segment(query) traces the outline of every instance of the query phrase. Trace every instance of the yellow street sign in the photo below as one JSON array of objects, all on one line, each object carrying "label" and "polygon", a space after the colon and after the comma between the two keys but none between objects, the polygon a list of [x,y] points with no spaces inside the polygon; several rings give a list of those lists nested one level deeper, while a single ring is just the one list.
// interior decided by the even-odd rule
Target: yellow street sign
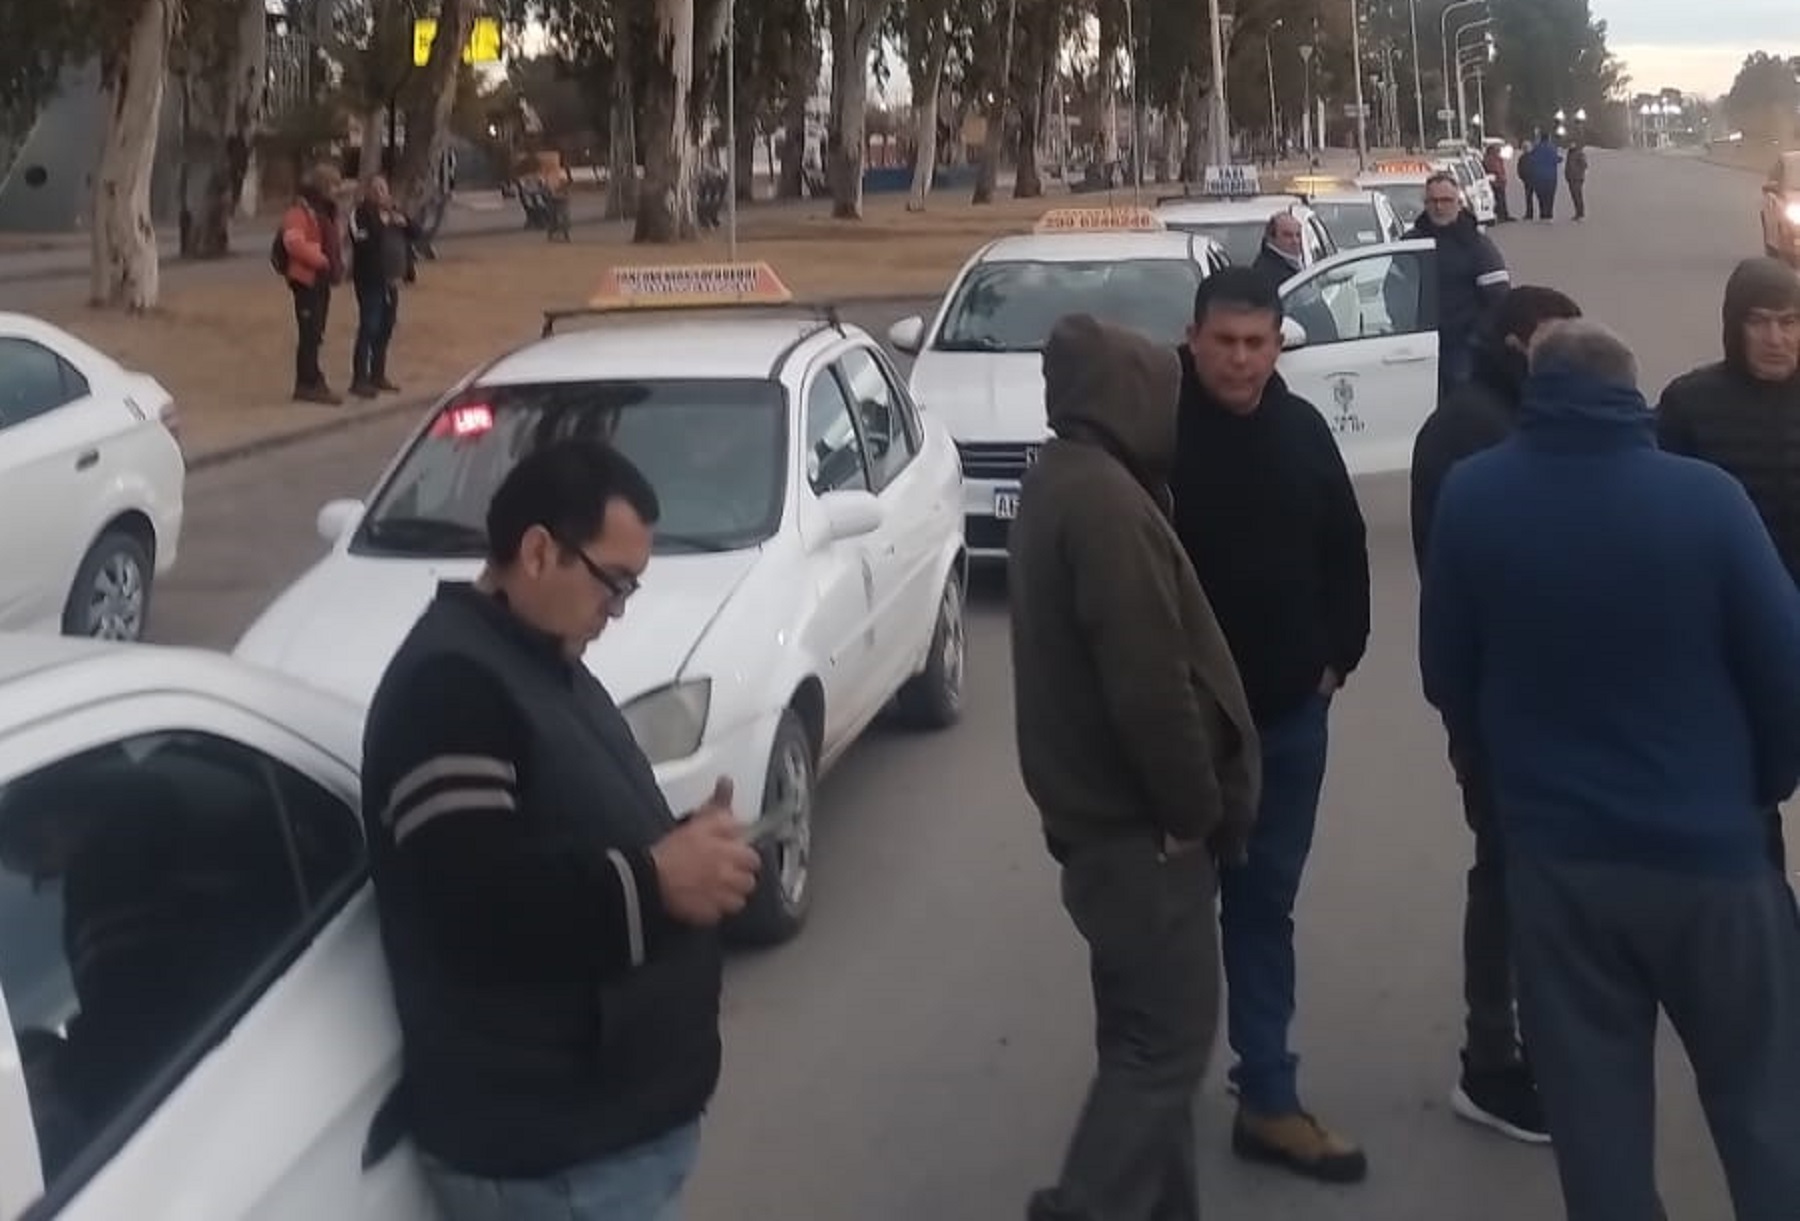
[{"label": "yellow street sign", "polygon": [[[468,41],[463,50],[462,59],[465,64],[494,63],[501,59],[503,44],[501,26],[497,18],[489,16],[478,16],[474,20]],[[426,67],[437,34],[438,22],[436,18],[419,18],[413,22],[413,62],[416,67]]]}]

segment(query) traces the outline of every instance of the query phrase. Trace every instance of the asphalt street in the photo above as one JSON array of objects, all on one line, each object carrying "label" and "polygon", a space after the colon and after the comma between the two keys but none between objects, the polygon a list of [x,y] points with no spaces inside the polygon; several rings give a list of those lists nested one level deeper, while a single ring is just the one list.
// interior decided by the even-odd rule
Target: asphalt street
[{"label": "asphalt street", "polygon": [[[733,962],[726,1000],[727,1067],[690,1200],[690,1221],[997,1221],[1021,1216],[1025,1195],[1052,1176],[1093,1062],[1085,957],[1057,902],[1055,877],[1015,771],[1003,583],[989,576],[970,607],[967,720],[939,736],[877,730],[826,780],[816,841],[814,921],[796,943]],[[1227,1149],[1231,1102],[1222,1088],[1223,1048],[1200,1106],[1208,1221],[1546,1221],[1561,1216],[1550,1155],[1468,1127],[1447,1110],[1460,1034],[1459,919],[1469,847],[1436,722],[1419,697],[1414,654],[1416,583],[1408,544],[1404,481],[1386,477],[1358,487],[1371,532],[1375,630],[1368,659],[1339,699],[1319,835],[1298,916],[1302,998],[1296,1037],[1307,1104],[1367,1145],[1373,1173],[1363,1186],[1328,1189],[1234,1162]],[[1652,395],[1679,370],[1717,357],[1719,293],[1735,259],[1758,252],[1755,177],[1682,159],[1595,153],[1587,224],[1511,225],[1497,234],[1519,282],[1559,285],[1637,346]],[[414,421],[396,418],[194,476],[183,556],[153,612],[157,639],[228,646],[264,603],[323,550],[311,523],[326,498],[364,492]],[[1672,1045],[1664,1054],[1659,1171],[1673,1219],[1730,1215],[1685,1063]],[[854,320],[884,328],[899,310],[857,310]]]}]

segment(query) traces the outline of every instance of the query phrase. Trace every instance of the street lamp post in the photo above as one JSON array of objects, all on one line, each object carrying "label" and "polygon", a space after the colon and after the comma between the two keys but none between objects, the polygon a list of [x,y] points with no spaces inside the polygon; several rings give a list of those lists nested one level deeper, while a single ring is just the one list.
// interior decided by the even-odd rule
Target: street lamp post
[{"label": "street lamp post", "polygon": [[[1448,24],[1450,14],[1460,9],[1486,4],[1488,0],[1456,0],[1443,10],[1440,16],[1440,44],[1443,81],[1443,109],[1450,112],[1452,108],[1452,73],[1457,71],[1452,56]],[[1451,124],[1454,120],[1446,120],[1447,130],[1453,131]]]},{"label": "street lamp post", "polygon": [[1411,38],[1411,49],[1417,130],[1417,136],[1421,148],[1423,148],[1426,136],[1423,100],[1422,77],[1418,37],[1417,0],[1408,0]]},{"label": "street lamp post", "polygon": [[726,94],[727,186],[726,194],[728,262],[736,264],[738,248],[737,197],[738,188],[736,155],[737,149],[735,97],[735,0],[727,0],[726,68],[727,82]]},{"label": "street lamp post", "polygon": [[1357,0],[1351,0],[1352,59],[1354,82],[1354,94],[1356,109],[1356,140],[1359,172],[1366,170],[1366,112],[1363,79],[1364,72],[1360,49],[1360,19]]},{"label": "street lamp post", "polygon": [[1272,149],[1275,153],[1279,152],[1281,141],[1281,123],[1276,88],[1272,49],[1272,41],[1275,30],[1283,25],[1282,19],[1278,19],[1271,24],[1265,36],[1265,54],[1268,83]]},{"label": "street lamp post", "polygon": [[[1468,113],[1466,93],[1464,85],[1464,66],[1463,56],[1465,49],[1460,41],[1464,33],[1491,25],[1491,18],[1483,18],[1458,27],[1452,41],[1457,69],[1456,85],[1457,89],[1457,128],[1463,140],[1468,140]],[[1484,48],[1483,54],[1489,54]]]},{"label": "street lamp post", "polygon": [[1307,152],[1309,156],[1315,151],[1317,135],[1314,131],[1314,117],[1311,84],[1310,63],[1314,50],[1312,44],[1303,44],[1297,48],[1303,63],[1304,98],[1305,104],[1303,129],[1306,137]]},{"label": "street lamp post", "polygon": [[1230,164],[1229,117],[1225,91],[1226,87],[1223,22],[1219,0],[1208,0],[1212,70],[1211,111],[1210,130],[1214,165],[1223,166]]}]

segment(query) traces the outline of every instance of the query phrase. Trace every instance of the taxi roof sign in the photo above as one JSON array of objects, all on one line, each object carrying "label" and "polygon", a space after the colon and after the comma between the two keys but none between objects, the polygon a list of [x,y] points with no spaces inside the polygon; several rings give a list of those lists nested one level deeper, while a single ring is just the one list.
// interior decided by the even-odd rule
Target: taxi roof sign
[{"label": "taxi roof sign", "polygon": [[1052,209],[1041,216],[1033,228],[1035,233],[1159,232],[1165,229],[1163,222],[1150,208],[1139,206],[1112,206],[1106,207]]},{"label": "taxi roof sign", "polygon": [[1414,174],[1430,174],[1436,172],[1437,166],[1431,161],[1418,159],[1376,161],[1372,166],[1371,172],[1379,174],[1397,175]]},{"label": "taxi roof sign", "polygon": [[591,309],[603,310],[705,308],[746,304],[776,305],[792,302],[793,295],[767,262],[737,263],[612,267],[607,270],[588,304]]},{"label": "taxi roof sign", "polygon": [[1205,195],[1244,196],[1261,194],[1260,172],[1254,165],[1207,166],[1204,172],[1202,190]]},{"label": "taxi roof sign", "polygon": [[1332,175],[1314,174],[1304,174],[1293,177],[1290,181],[1288,189],[1293,192],[1306,195],[1314,195],[1341,190],[1345,187],[1344,181]]}]

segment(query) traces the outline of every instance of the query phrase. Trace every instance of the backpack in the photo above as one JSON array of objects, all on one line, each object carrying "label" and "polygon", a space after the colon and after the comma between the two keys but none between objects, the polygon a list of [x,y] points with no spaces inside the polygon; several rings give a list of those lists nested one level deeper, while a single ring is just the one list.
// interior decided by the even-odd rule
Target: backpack
[{"label": "backpack", "polygon": [[274,235],[270,250],[270,262],[273,270],[285,279],[289,269],[289,254],[285,246],[284,233],[279,226]]}]

